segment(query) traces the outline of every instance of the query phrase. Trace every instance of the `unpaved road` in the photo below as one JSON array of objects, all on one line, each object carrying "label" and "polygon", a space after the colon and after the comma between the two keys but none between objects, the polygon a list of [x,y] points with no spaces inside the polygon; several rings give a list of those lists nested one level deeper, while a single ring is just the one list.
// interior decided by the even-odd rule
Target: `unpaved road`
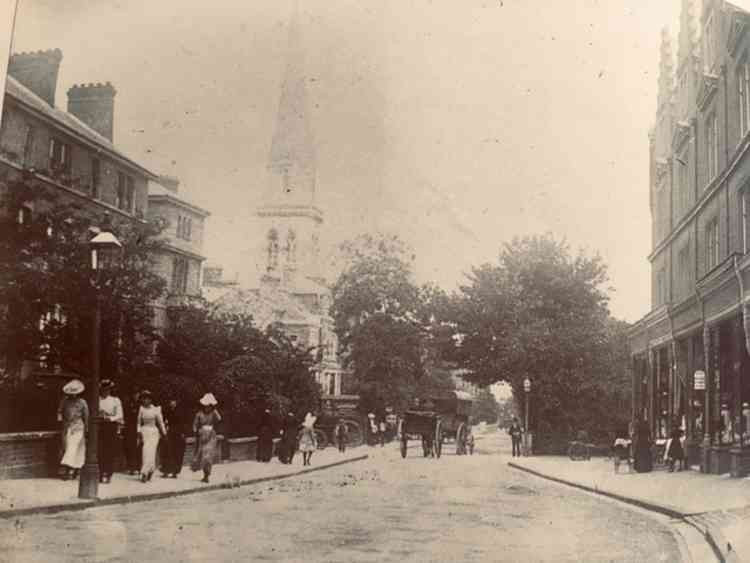
[{"label": "unpaved road", "polygon": [[454,457],[452,445],[440,460],[421,458],[418,449],[409,449],[409,457],[403,461],[394,446],[370,449],[372,459],[300,477],[254,486],[157,501],[0,521],[0,560],[13,562],[102,561],[170,562],[205,561],[301,561],[308,562],[397,561],[519,561],[680,561],[679,549],[671,533],[662,523],[624,507],[507,468],[508,446],[504,436],[493,435],[479,441],[475,456]]}]

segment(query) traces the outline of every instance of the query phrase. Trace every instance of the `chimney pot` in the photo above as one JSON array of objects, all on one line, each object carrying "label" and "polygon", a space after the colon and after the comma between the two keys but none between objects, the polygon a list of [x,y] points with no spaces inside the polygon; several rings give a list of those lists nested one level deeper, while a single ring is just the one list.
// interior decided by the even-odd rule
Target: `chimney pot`
[{"label": "chimney pot", "polygon": [[14,54],[9,59],[8,74],[37,95],[50,105],[54,106],[59,68],[62,58],[62,52],[59,48],[45,51],[25,52]]}]

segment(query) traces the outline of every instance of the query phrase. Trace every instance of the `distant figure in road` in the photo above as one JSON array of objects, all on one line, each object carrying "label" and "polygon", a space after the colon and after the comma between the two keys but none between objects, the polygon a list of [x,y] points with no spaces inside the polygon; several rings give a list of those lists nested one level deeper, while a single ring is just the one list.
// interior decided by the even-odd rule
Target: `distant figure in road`
[{"label": "distant figure in road", "polygon": [[684,467],[685,457],[681,441],[683,434],[682,430],[677,426],[675,426],[670,436],[670,442],[666,454],[669,461],[669,471],[673,472],[675,468],[675,464],[677,464],[677,471],[681,471]]},{"label": "distant figure in road", "polygon": [[216,428],[221,420],[221,416],[215,407],[218,403],[212,393],[206,393],[200,400],[201,408],[195,416],[193,424],[193,431],[196,436],[196,449],[191,465],[193,471],[203,470],[203,475],[202,482],[208,483],[211,472],[217,444],[217,435]]},{"label": "distant figure in road", "polygon": [[60,404],[57,417],[62,424],[63,455],[60,463],[64,470],[62,478],[65,480],[78,477],[79,472],[84,463],[86,447],[85,438],[88,431],[89,417],[88,405],[81,395],[84,389],[84,385],[79,379],[73,379],[64,386],[62,390],[65,395]]},{"label": "distant figure in road", "polygon": [[162,465],[162,478],[177,478],[182,469],[186,444],[186,437],[188,425],[184,410],[179,404],[176,399],[171,399],[164,410],[163,415],[167,433],[166,439],[164,443],[164,453]]},{"label": "distant figure in road", "polygon": [[127,471],[132,475],[137,474],[141,466],[141,450],[138,443],[137,421],[140,404],[140,397],[138,393],[134,393],[130,400],[126,402],[124,416],[124,450],[126,461]]},{"label": "distant figure in road", "polygon": [[378,433],[381,447],[384,447],[385,443],[386,435],[386,425],[384,420],[381,420],[378,426]]},{"label": "distant figure in road", "polygon": [[348,430],[343,418],[340,418],[338,423],[335,428],[334,433],[338,447],[338,450],[342,453],[346,452],[345,451],[348,438]]},{"label": "distant figure in road", "polygon": [[153,404],[151,394],[148,390],[141,392],[141,406],[139,410],[137,427],[142,451],[141,480],[143,483],[150,481],[156,468],[156,454],[158,445],[161,438],[166,435],[166,429],[164,425],[161,408]]},{"label": "distant figure in road", "polygon": [[269,462],[273,455],[273,422],[270,409],[265,409],[261,416],[259,427],[259,434],[257,451],[256,456],[257,461],[262,462]]},{"label": "distant figure in road", "polygon": [[634,467],[637,472],[650,472],[653,467],[652,453],[651,449],[652,445],[650,431],[648,423],[645,419],[639,421],[635,431],[634,442]]},{"label": "distant figure in road", "polygon": [[109,379],[105,379],[100,384],[99,412],[100,420],[98,432],[99,449],[98,453],[100,473],[100,483],[110,483],[113,472],[114,463],[120,440],[119,435],[124,424],[124,415],[121,401],[111,393],[115,383]]},{"label": "distant figure in road", "polygon": [[303,453],[303,466],[309,466],[313,452],[317,449],[317,439],[314,432],[314,424],[316,420],[315,416],[308,412],[299,435],[299,450]]},{"label": "distant figure in road", "polygon": [[512,457],[521,457],[521,443],[523,431],[518,421],[517,417],[514,417],[511,425],[508,430],[508,434],[511,436],[512,444]]},{"label": "distant figure in road", "polygon": [[297,432],[298,426],[293,412],[289,412],[285,418],[282,429],[282,435],[279,447],[279,459],[282,464],[291,464],[297,448]]}]

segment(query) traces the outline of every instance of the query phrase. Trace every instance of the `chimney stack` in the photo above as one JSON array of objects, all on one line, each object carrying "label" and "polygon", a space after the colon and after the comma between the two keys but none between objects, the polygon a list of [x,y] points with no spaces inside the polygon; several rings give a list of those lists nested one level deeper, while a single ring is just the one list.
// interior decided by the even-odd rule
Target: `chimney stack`
[{"label": "chimney stack", "polygon": [[57,49],[43,51],[18,53],[11,56],[9,61],[8,74],[37,95],[50,105],[54,106],[59,68],[62,58],[62,51]]},{"label": "chimney stack", "polygon": [[113,138],[114,98],[117,92],[110,82],[103,83],[73,85],[68,91],[68,112],[76,117],[111,142]]},{"label": "chimney stack", "polygon": [[176,177],[165,175],[161,175],[159,178],[159,183],[165,188],[170,191],[177,193],[179,188],[180,180]]}]

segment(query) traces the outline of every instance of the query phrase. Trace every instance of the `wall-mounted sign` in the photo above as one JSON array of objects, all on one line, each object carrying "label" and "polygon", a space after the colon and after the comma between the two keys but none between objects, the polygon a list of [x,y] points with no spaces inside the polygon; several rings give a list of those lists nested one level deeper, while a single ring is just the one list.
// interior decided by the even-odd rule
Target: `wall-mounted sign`
[{"label": "wall-mounted sign", "polygon": [[706,390],[706,380],[705,382],[706,375],[704,371],[699,370],[694,373],[694,390]]}]

